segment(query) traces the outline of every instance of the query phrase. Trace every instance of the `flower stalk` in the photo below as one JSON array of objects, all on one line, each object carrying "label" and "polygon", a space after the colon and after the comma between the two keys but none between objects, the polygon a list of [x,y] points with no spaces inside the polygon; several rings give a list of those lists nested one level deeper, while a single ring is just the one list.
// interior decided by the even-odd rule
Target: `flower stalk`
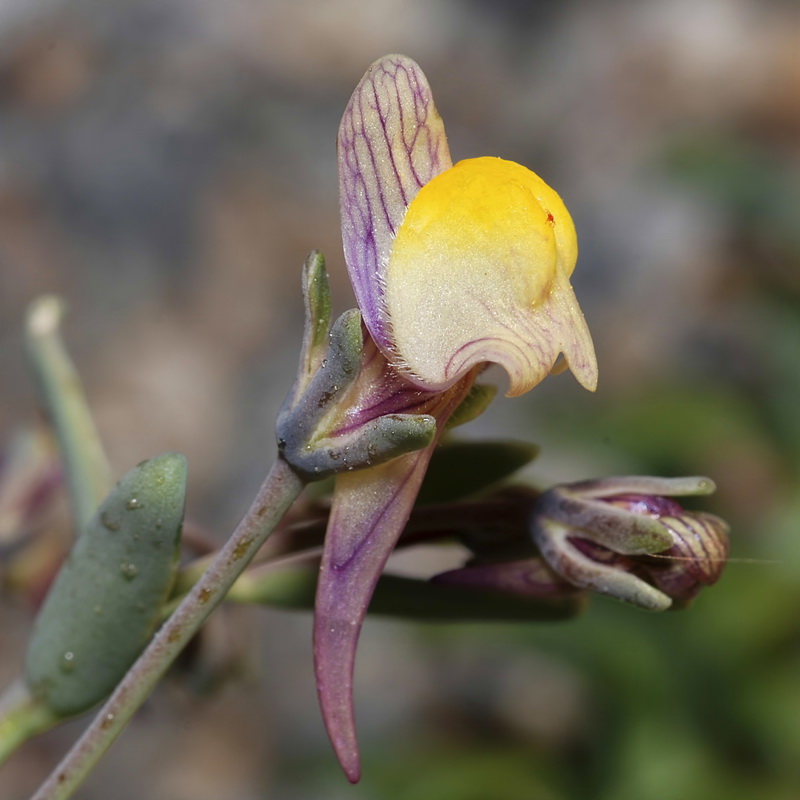
[{"label": "flower stalk", "polygon": [[70,751],[33,796],[32,800],[68,800],[125,727],[133,715],[150,694],[166,671],[211,613],[224,598],[228,590],[250,562],[303,488],[304,482],[282,459],[278,459],[268,474],[250,507],[229,539],[200,579],[161,628]]}]

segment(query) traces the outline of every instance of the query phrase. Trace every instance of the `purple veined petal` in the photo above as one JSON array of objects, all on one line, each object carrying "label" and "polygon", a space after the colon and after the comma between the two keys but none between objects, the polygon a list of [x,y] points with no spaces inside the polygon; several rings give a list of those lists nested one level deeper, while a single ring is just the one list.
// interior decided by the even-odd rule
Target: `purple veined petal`
[{"label": "purple veined petal", "polygon": [[388,345],[386,322],[382,307],[383,279],[392,240],[405,214],[406,208],[422,186],[452,165],[443,123],[435,107],[428,82],[418,65],[406,56],[389,55],[371,65],[355,90],[345,110],[339,129],[338,144],[340,199],[344,253],[352,285],[366,324],[381,349],[386,350]]},{"label": "purple veined petal", "polygon": [[435,393],[422,389],[410,383],[397,371],[388,367],[387,360],[365,329],[362,361],[358,380],[342,403],[344,413],[331,427],[331,436],[350,432],[378,416],[389,414],[436,414],[436,409],[440,404]]}]

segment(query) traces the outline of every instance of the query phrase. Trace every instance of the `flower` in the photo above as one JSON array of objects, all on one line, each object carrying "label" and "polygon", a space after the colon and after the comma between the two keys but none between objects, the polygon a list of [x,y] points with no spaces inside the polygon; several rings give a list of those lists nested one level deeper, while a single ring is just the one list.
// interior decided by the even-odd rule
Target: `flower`
[{"label": "flower", "polygon": [[509,395],[519,395],[531,389],[550,371],[561,351],[580,383],[593,391],[598,377],[591,337],[569,282],[578,255],[574,224],[560,197],[538,176],[520,164],[489,157],[470,159],[452,165],[444,129],[426,80],[418,65],[404,56],[387,56],[375,62],[359,83],[343,115],[338,138],[342,234],[347,267],[364,321],[377,346],[408,380],[424,389],[442,390],[456,383],[474,365],[492,361],[506,368],[511,382]]},{"label": "flower", "polygon": [[672,497],[709,494],[715,490],[714,482],[704,477],[675,478],[623,477],[584,482],[553,488],[540,497],[531,516],[531,535],[551,569],[573,585],[609,595],[649,610],[662,611],[676,604],[685,606],[702,588],[718,581],[727,559],[729,546],[727,523],[712,514],[684,510]]},{"label": "flower", "polygon": [[[283,430],[288,431],[311,408],[319,429],[309,438],[295,436],[288,446],[306,470],[336,472],[336,484],[318,583],[314,626],[315,670],[323,718],[338,757],[350,781],[358,781],[360,771],[352,700],[352,678],[357,640],[374,587],[412,509],[433,450],[449,419],[468,397],[477,376],[487,363],[499,363],[510,376],[509,396],[529,391],[552,370],[560,353],[583,387],[594,390],[598,372],[591,338],[569,282],[578,252],[573,223],[559,196],[528,168],[497,158],[477,158],[452,165],[443,126],[421,68],[405,56],[392,55],[376,61],[360,81],[343,115],[338,140],[342,236],[346,263],[364,326],[357,377],[337,367],[328,379],[301,380],[285,410]],[[424,418],[428,438],[389,460],[382,444],[380,460],[370,461],[372,430]],[[341,325],[332,332],[331,349],[355,354],[343,347]],[[308,360],[324,367],[330,359]]]}]

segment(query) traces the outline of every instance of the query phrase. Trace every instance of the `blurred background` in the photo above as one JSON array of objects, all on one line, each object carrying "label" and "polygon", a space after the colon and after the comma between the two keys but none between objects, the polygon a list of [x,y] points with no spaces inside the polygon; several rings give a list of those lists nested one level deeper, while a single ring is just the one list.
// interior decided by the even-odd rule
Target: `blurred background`
[{"label": "blurred background", "polygon": [[[23,357],[21,325],[26,304],[41,292],[59,292],[70,304],[65,333],[117,473],[160,451],[182,450],[190,463],[189,515],[221,541],[247,506],[274,454],[273,420],[293,375],[301,327],[300,264],[311,247],[326,251],[338,311],[353,305],[339,243],[335,135],[343,107],[368,64],[389,51],[414,57],[429,75],[455,158],[494,154],[529,165],[560,192],[575,219],[582,251],[573,282],[595,338],[602,378],[596,395],[585,394],[568,375],[550,379],[525,398],[498,400],[462,437],[516,437],[541,444],[542,454],[523,476],[539,485],[617,473],[708,474],[720,488],[703,506],[731,521],[734,564],[688,611],[653,616],[598,598],[576,622],[524,626],[423,626],[372,619],[362,637],[356,689],[365,778],[351,788],[337,769],[319,719],[311,669],[309,614],[230,608],[216,618],[208,665],[216,680],[167,681],[77,796],[83,799],[226,800],[368,798],[450,800],[693,800],[793,800],[800,795],[800,246],[800,9],[790,0],[665,0],[580,2],[373,0],[1,0],[0,5],[0,447],[36,420],[34,389]],[[19,671],[35,602],[22,565],[43,556],[8,546],[0,570],[0,685]],[[0,769],[1,797],[26,798],[82,729],[78,720],[30,742]]]}]

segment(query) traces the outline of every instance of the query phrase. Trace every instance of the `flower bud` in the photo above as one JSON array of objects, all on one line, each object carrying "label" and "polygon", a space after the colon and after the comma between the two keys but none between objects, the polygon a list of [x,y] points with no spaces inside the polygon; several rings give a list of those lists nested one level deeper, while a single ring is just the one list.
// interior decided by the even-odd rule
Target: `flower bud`
[{"label": "flower bud", "polygon": [[728,525],[712,514],[684,510],[672,497],[710,494],[716,488],[708,478],[684,478],[672,479],[633,477],[604,479],[556,487],[540,496],[531,518],[531,533],[545,560],[556,573],[575,585],[609,595],[649,610],[665,610],[673,604],[684,605],[705,586],[713,584],[720,576],[728,555]]}]

